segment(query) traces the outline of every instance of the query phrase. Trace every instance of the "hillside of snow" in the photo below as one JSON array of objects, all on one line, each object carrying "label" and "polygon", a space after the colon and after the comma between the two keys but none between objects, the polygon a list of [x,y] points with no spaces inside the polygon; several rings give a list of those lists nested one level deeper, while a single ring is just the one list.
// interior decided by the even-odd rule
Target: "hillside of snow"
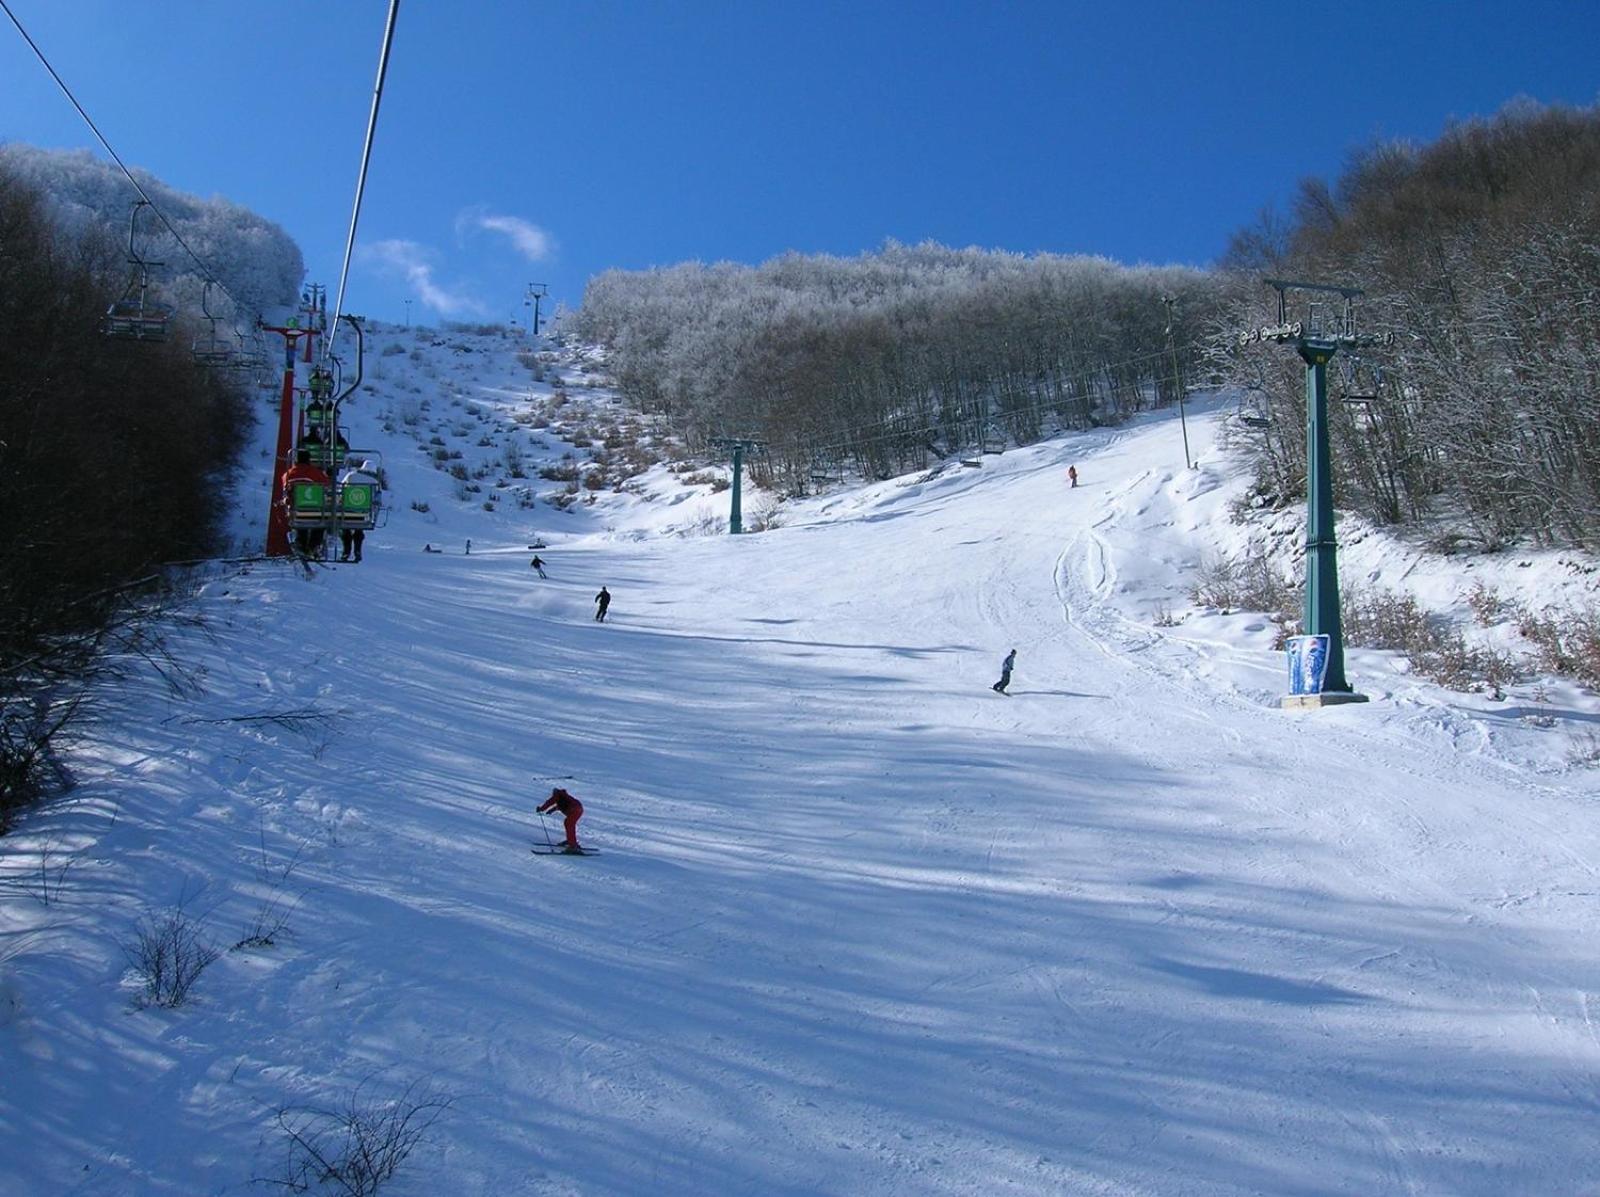
[{"label": "hillside of snow", "polygon": [[[1600,1098],[1600,985],[1592,958],[1600,847],[1592,754],[1600,699],[1549,677],[1492,700],[1420,681],[1395,654],[1352,650],[1347,673],[1370,704],[1284,713],[1284,666],[1264,617],[1194,608],[1187,595],[1200,560],[1244,545],[1226,510],[1246,484],[1222,401],[1190,405],[1191,471],[1170,415],[785,504],[760,535],[705,535],[729,498],[661,463],[626,484],[584,485],[589,454],[630,418],[574,349],[540,364],[507,338],[389,327],[370,336],[367,379],[347,412],[353,444],[382,459],[389,516],[357,565],[254,564],[209,576],[167,646],[187,674],[144,667],[103,695],[72,763],[78,787],[0,840],[0,1196],[281,1192],[304,1163],[287,1130],[334,1150],[331,1112],[419,1108],[425,1131],[382,1192],[400,1194],[1395,1194],[1600,1194],[1590,1140]],[[1439,610],[1461,603],[1467,576],[1527,597],[1585,597],[1589,578],[1561,554],[1443,561],[1347,523],[1343,576],[1413,589]],[[177,1008],[142,1005],[128,950],[143,922],[177,907],[221,953]],[[589,857],[535,856],[560,827],[533,809],[557,784],[583,799]],[[260,537],[267,475],[265,448],[241,483],[240,537]],[[1009,697],[990,690],[1009,649],[1019,652]],[[615,597],[606,623],[593,619],[600,586]]]}]

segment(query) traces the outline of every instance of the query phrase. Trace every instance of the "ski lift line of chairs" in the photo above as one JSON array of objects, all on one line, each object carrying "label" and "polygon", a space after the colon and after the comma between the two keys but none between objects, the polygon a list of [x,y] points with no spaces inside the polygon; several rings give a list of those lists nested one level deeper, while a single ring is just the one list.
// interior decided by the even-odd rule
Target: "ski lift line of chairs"
[{"label": "ski lift line of chairs", "polygon": [[[1381,364],[1366,365],[1356,354],[1340,364],[1341,389],[1338,397],[1341,403],[1351,407],[1370,408],[1381,401],[1384,387],[1384,372]],[[1236,414],[1238,421],[1248,427],[1261,429],[1271,427],[1272,421],[1266,398],[1264,384],[1259,383],[1248,387],[1237,403]]]},{"label": "ski lift line of chairs", "polygon": [[303,480],[291,481],[286,499],[289,527],[293,529],[370,530],[378,526],[379,515],[382,509],[377,471],[380,467],[379,456],[375,451],[358,450],[356,460],[365,460],[367,467],[357,472],[369,475],[367,480],[323,483]]},{"label": "ski lift line of chairs", "polygon": [[101,321],[101,334],[114,339],[161,342],[167,340],[174,310],[170,305],[159,303],[150,298],[149,268],[163,263],[149,261],[139,254],[135,242],[138,213],[149,202],[142,199],[133,204],[130,214],[128,242],[128,260],[134,268],[122,297],[112,303]]},{"label": "ski lift line of chairs", "polygon": [[1273,423],[1263,394],[1248,392],[1240,398],[1236,411],[1239,422],[1250,428],[1267,428]]},{"label": "ski lift line of chairs", "polygon": [[326,368],[319,366],[312,371],[309,381],[309,398],[302,411],[305,433],[297,447],[308,452],[311,462],[326,470],[343,467],[350,454],[348,443],[337,425],[335,405],[331,397],[335,388],[333,375]]},{"label": "ski lift line of chairs", "polygon": [[232,346],[217,335],[220,317],[210,312],[208,298],[212,283],[207,279],[202,292],[201,303],[203,316],[209,322],[208,331],[203,338],[197,335],[192,346],[192,356],[196,365],[213,368],[221,368],[233,365],[235,353]]},{"label": "ski lift line of chairs", "polygon": [[809,472],[811,483],[820,486],[841,484],[844,480],[844,468],[839,460],[832,458],[817,458],[812,461]]}]

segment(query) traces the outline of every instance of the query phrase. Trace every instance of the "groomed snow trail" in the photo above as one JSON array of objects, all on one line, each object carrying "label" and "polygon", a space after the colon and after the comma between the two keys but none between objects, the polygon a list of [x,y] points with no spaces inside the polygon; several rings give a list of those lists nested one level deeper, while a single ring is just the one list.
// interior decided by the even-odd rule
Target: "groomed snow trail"
[{"label": "groomed snow trail", "polygon": [[[1600,1056],[1591,943],[1598,851],[1588,790],[1523,776],[1485,754],[1457,755],[1435,720],[1379,704],[1296,717],[1275,709],[1276,668],[1138,617],[1127,579],[1188,556],[1183,525],[1222,469],[1195,419],[1205,470],[1178,474],[1161,424],[988,458],[985,468],[869,487],[759,537],[643,541],[602,533],[551,538],[548,582],[532,577],[519,535],[478,535],[472,553],[422,554],[396,531],[369,541],[368,562],[302,580],[280,568],[212,584],[204,705],[150,691],[129,704],[85,774],[76,827],[93,829],[92,883],[51,926],[51,954],[21,950],[8,977],[20,1011],[0,1028],[0,1193],[233,1193],[281,1166],[270,1110],[420,1077],[456,1102],[386,1193],[628,1194],[1548,1194],[1586,1191]],[[283,948],[227,954],[180,1012],[128,1011],[117,942],[137,913],[134,894],[200,892],[212,926],[243,922],[289,861],[298,904]],[[555,783],[582,797],[595,859],[531,858],[544,833],[532,808]],[[310,705],[335,714],[317,743],[280,728],[206,719]],[[1011,647],[1020,651],[1010,698],[989,690]],[[603,582],[616,597],[607,624],[593,622],[592,597]],[[1066,490],[1068,450],[1084,484]]]}]

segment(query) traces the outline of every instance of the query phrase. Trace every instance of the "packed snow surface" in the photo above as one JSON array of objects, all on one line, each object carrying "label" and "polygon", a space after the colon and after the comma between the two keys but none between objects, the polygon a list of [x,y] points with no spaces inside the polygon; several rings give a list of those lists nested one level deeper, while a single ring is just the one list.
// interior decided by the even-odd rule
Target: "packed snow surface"
[{"label": "packed snow surface", "polygon": [[[567,447],[509,421],[541,387],[496,340],[392,331],[396,352],[350,408],[354,439],[383,449],[391,516],[355,567],[260,564],[212,576],[167,648],[188,673],[142,665],[106,692],[72,763],[79,787],[0,842],[0,1194],[172,1195],[281,1191],[292,1157],[280,1120],[407,1095],[449,1102],[384,1189],[385,1194],[908,1194],[1599,1194],[1600,980],[1592,954],[1600,889],[1592,696],[1552,680],[1495,698],[1448,692],[1412,676],[1396,654],[1352,651],[1347,672],[1371,703],[1296,714],[1278,709],[1285,671],[1264,617],[1197,609],[1187,596],[1202,556],[1243,543],[1225,509],[1245,484],[1225,403],[1190,407],[1191,470],[1170,415],[794,502],[759,536],[676,535],[728,500],[656,468],[637,489],[561,511],[465,494],[426,454],[430,419],[476,459],[520,436],[535,467]],[[223,952],[177,1009],[140,1007],[126,949],[142,916],[180,905]],[[1415,587],[1437,607],[1461,603],[1470,572],[1346,523],[1345,577]],[[587,858],[534,855],[560,827],[533,809],[558,784],[584,800]],[[1568,560],[1539,556],[1475,569],[1511,591],[1585,590]],[[267,908],[285,923],[274,945],[233,949]],[[990,689],[1010,648],[1019,653],[1009,696]],[[603,624],[592,601],[603,583],[615,598]],[[549,578],[528,568],[536,536]]]}]

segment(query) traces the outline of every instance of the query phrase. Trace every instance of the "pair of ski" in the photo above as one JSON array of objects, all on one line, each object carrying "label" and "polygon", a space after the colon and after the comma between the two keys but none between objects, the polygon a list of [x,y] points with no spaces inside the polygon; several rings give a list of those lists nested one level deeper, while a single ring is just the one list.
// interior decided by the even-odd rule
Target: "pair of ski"
[{"label": "pair of ski", "polygon": [[530,852],[536,855],[565,855],[576,856],[599,855],[598,851],[591,848],[570,849],[563,845],[553,845],[549,846],[535,845],[530,848]]}]

